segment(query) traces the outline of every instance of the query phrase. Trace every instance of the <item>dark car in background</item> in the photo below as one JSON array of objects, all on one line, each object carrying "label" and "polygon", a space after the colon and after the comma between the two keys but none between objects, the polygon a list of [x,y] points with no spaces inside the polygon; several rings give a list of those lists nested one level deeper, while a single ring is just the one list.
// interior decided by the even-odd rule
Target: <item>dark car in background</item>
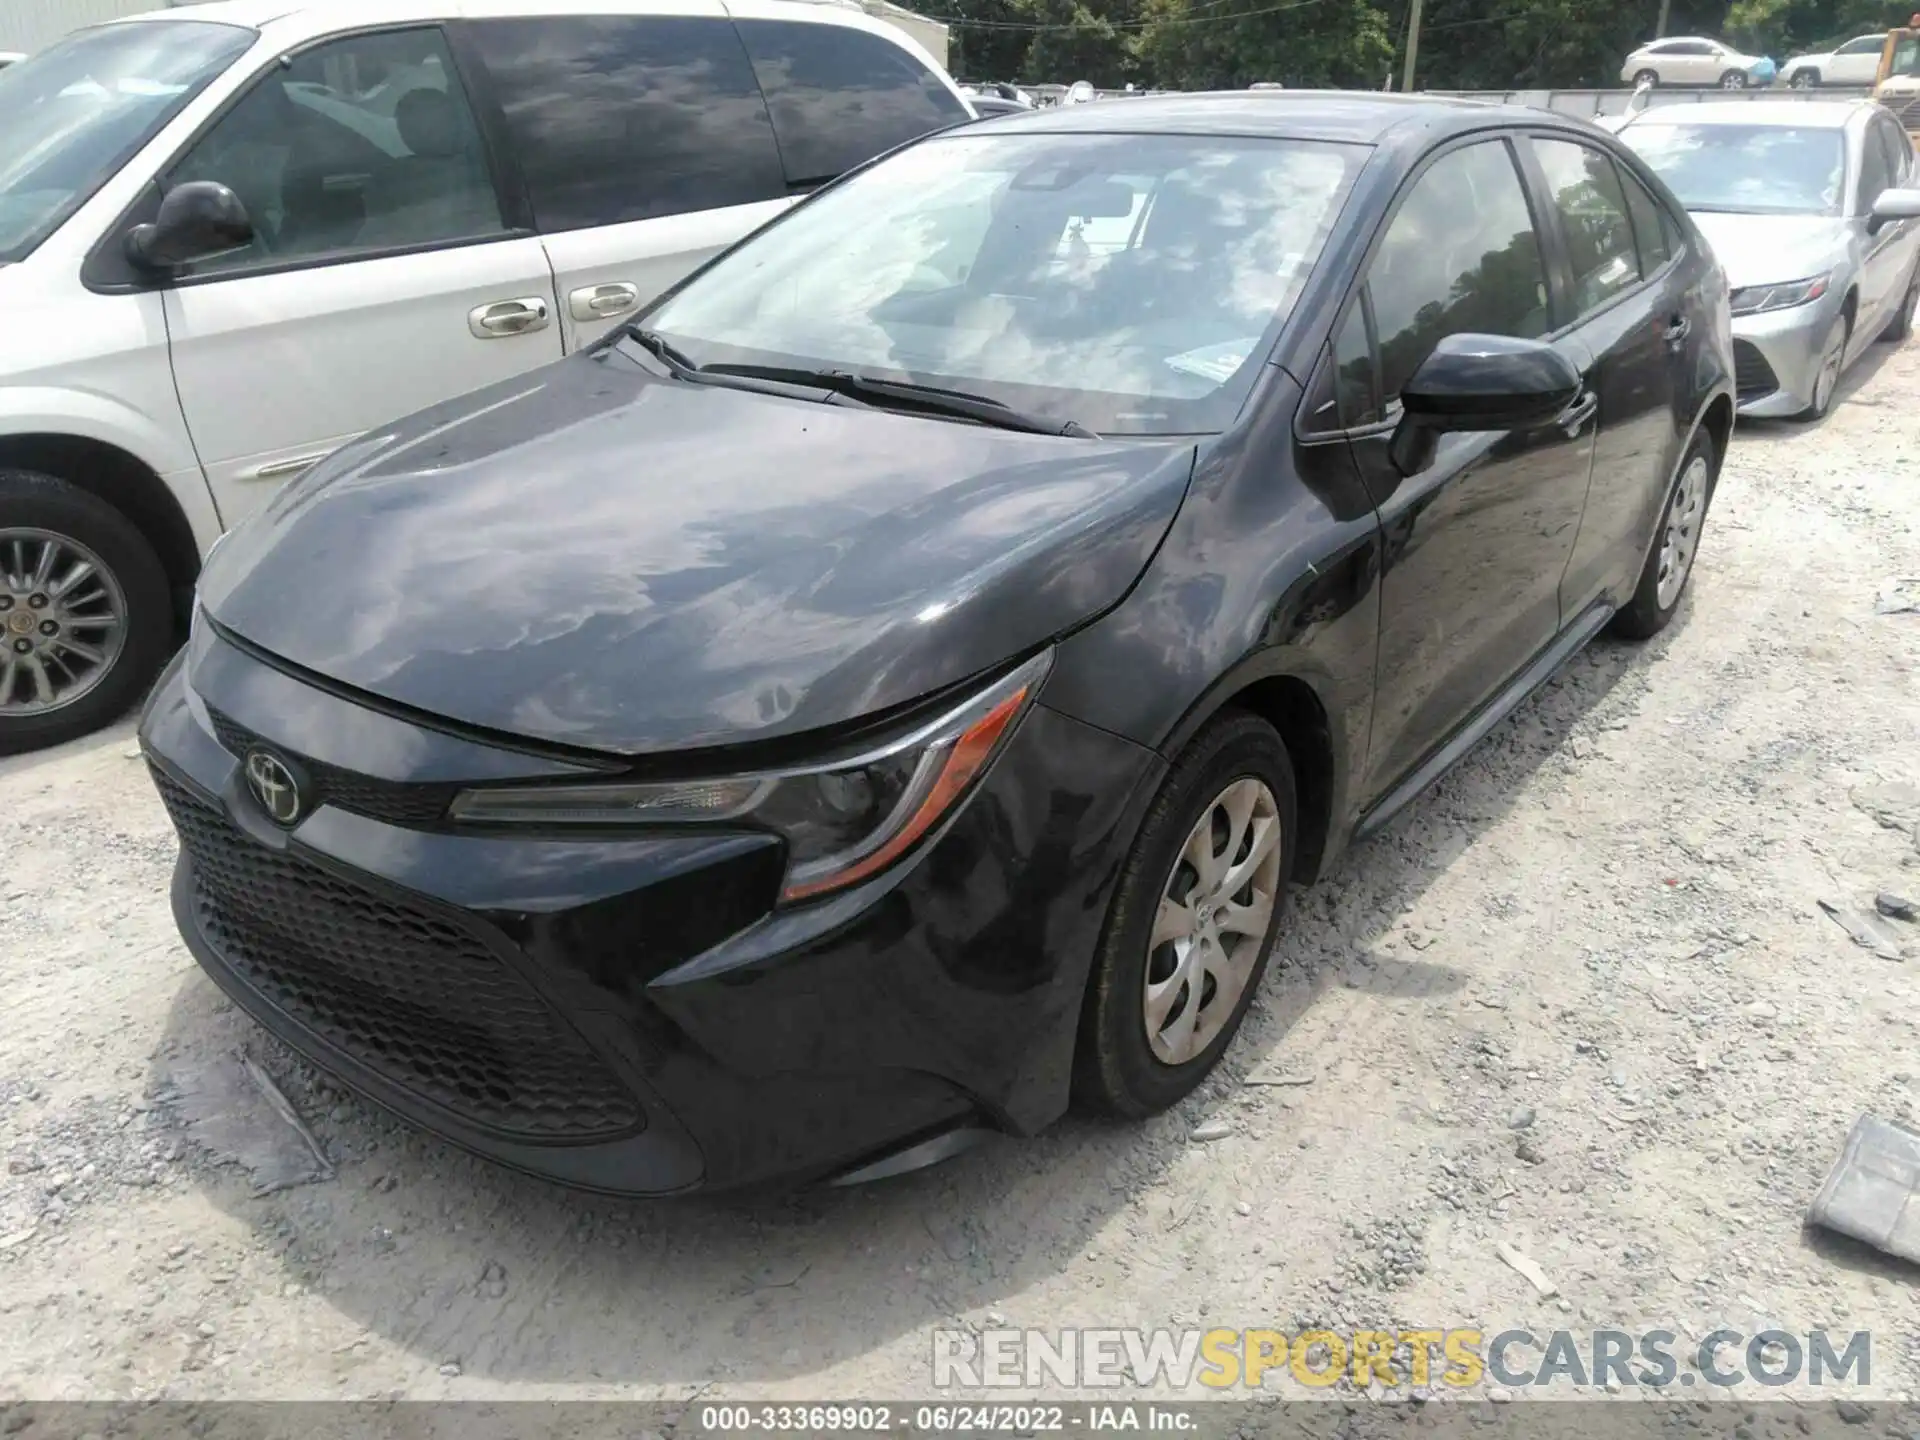
[{"label": "dark car in background", "polygon": [[1238,93],[1044,111],[945,131],[852,173],[704,268],[594,351],[381,429],[292,484],[220,547],[204,575],[192,641],[149,701],[140,737],[181,838],[174,911],[198,961],[249,1013],[319,1065],[396,1112],[502,1163],[584,1187],[648,1194],[798,1177],[864,1178],[942,1157],[984,1131],[1036,1132],[1070,1104],[1139,1118],[1188,1095],[1229,1046],[1285,922],[1287,896],[1385,824],[1595,634],[1653,635],[1679,608],[1734,415],[1726,281],[1683,211],[1641,162],[1596,128],[1536,111],[1393,97]]}]

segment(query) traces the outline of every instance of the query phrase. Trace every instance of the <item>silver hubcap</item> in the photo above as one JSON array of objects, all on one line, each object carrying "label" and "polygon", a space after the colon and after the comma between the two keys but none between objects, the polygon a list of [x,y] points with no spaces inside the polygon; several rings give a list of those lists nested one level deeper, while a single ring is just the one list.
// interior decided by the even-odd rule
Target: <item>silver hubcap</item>
[{"label": "silver hubcap", "polygon": [[99,684],[118,658],[126,638],[126,601],[117,580],[93,552],[69,538],[36,528],[0,528],[0,716],[12,717],[55,710],[79,700]]},{"label": "silver hubcap", "polygon": [[1816,378],[1814,405],[1816,411],[1823,414],[1829,406],[1841,372],[1846,336],[1843,323],[1830,338],[1828,346],[1822,356],[1820,369]]},{"label": "silver hubcap", "polygon": [[1186,839],[1162,893],[1150,941],[1144,991],[1145,1032],[1156,1058],[1169,1066],[1187,1063],[1206,1050],[1231,1018],[1245,990],[1266,937],[1279,892],[1281,839],[1277,805],[1270,789],[1260,780],[1245,777],[1229,784],[1204,811]]},{"label": "silver hubcap", "polygon": [[1663,611],[1673,604],[1684,585],[1696,551],[1703,520],[1709,468],[1705,457],[1695,457],[1682,473],[1669,511],[1660,553],[1656,598]]},{"label": "silver hubcap", "polygon": [[1745,82],[1744,77],[1737,74],[1729,74],[1723,78],[1722,87],[1732,90],[1744,88]]}]

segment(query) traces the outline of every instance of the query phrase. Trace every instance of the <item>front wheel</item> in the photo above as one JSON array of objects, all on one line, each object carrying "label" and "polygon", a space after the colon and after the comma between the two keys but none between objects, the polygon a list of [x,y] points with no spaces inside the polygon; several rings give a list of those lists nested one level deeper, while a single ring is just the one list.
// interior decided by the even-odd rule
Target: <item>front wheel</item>
[{"label": "front wheel", "polygon": [[1683,459],[1661,516],[1659,531],[1629,603],[1617,612],[1611,624],[1612,633],[1624,639],[1645,640],[1665,629],[1677,610],[1691,574],[1714,485],[1718,456],[1712,436],[1703,430],[1696,432]]},{"label": "front wheel", "polygon": [[1090,1109],[1138,1119],[1166,1110],[1190,1093],[1217,1064],[1240,1024],[1267,965],[1278,933],[1294,851],[1296,791],[1290,755],[1275,729],[1251,714],[1229,710],[1206,727],[1174,764],[1151,806],[1124,865],[1091,977],[1076,1056],[1075,1093]]},{"label": "front wheel", "polygon": [[170,593],[165,573],[153,549],[124,515],[93,495],[57,478],[32,471],[0,469],[0,756],[84,736],[133,706],[167,657],[172,629]]},{"label": "front wheel", "polygon": [[1818,87],[1822,81],[1818,70],[1808,69],[1803,69],[1794,72],[1788,81],[1790,89],[1807,90]]},{"label": "front wheel", "polygon": [[1844,366],[1846,348],[1850,337],[1850,318],[1844,314],[1836,319],[1822,347],[1810,403],[1796,418],[1805,421],[1815,421],[1825,418],[1832,408]]},{"label": "front wheel", "polygon": [[1718,87],[1727,90],[1741,90],[1746,88],[1748,84],[1748,77],[1745,72],[1730,69],[1721,76]]},{"label": "front wheel", "polygon": [[1916,262],[1915,270],[1896,312],[1879,337],[1884,341],[1897,344],[1906,341],[1912,333],[1916,308],[1920,308],[1920,262]]}]

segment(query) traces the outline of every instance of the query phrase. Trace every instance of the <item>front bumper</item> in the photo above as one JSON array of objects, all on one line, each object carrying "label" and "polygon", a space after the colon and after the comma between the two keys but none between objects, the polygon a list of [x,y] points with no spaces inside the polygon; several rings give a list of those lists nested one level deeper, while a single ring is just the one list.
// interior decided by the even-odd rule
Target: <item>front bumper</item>
[{"label": "front bumper", "polygon": [[1807,305],[1733,318],[1738,413],[1758,418],[1791,418],[1811,407],[1822,345],[1841,313],[1842,295],[1832,288],[1820,299]]},{"label": "front bumper", "polygon": [[[164,675],[142,719],[141,740],[182,841],[172,900],[183,938],[209,975],[247,1012],[318,1066],[404,1118],[496,1161],[573,1186],[625,1194],[656,1194],[839,1174],[947,1130],[981,1125],[1030,1134],[1064,1110],[1082,991],[1121,853],[1161,764],[1150,752],[1035,705],[975,794],[918,855],[861,889],[787,911],[772,909],[783,867],[778,840],[753,832],[543,836],[459,831],[437,817],[435,802],[463,783],[554,773],[555,762],[421,727],[316,687],[216,638]],[[320,800],[290,831],[274,826],[244,784],[241,756],[257,743],[294,762]]]}]

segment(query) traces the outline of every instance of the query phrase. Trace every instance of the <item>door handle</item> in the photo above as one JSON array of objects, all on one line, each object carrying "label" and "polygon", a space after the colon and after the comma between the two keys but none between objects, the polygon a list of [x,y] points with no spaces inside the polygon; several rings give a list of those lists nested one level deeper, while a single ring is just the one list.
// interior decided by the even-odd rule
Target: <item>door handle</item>
[{"label": "door handle", "polygon": [[1576,438],[1581,428],[1596,415],[1599,405],[1597,395],[1590,390],[1584,392],[1562,410],[1555,420],[1555,425],[1565,431],[1569,439]]},{"label": "door handle", "polygon": [[1685,341],[1691,330],[1691,320],[1684,316],[1676,316],[1664,331],[1664,339],[1670,348],[1678,349]]},{"label": "door handle", "polygon": [[636,307],[639,302],[638,287],[630,283],[618,282],[579,288],[569,294],[569,312],[576,321],[588,322],[614,317]]},{"label": "door handle", "polygon": [[494,302],[474,308],[469,315],[469,327],[472,334],[479,339],[504,338],[545,328],[549,321],[549,307],[546,300],[535,296]]}]

